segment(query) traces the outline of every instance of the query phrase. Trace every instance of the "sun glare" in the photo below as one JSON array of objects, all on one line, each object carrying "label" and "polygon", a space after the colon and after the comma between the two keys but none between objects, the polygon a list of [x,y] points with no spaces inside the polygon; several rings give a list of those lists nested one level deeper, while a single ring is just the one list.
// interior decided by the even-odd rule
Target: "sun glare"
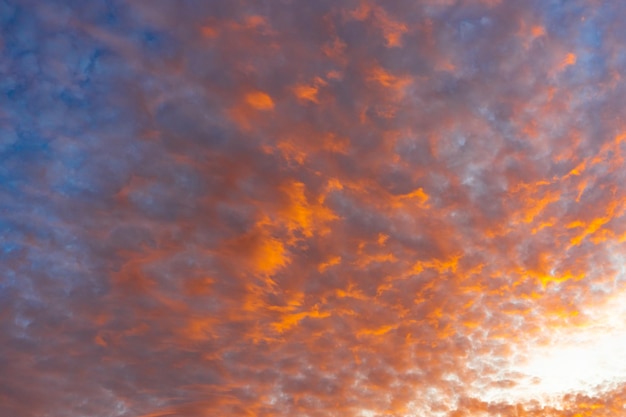
[{"label": "sun glare", "polygon": [[581,393],[594,394],[611,389],[613,384],[626,381],[626,323],[623,318],[626,317],[626,290],[621,289],[600,306],[589,308],[585,313],[590,319],[586,326],[560,329],[552,329],[553,333],[550,344],[545,345],[520,347],[526,360],[512,365],[508,371],[522,375],[510,392],[501,390],[490,393],[489,397],[495,400],[508,401],[525,401],[534,399],[546,404],[554,404],[566,393]]}]

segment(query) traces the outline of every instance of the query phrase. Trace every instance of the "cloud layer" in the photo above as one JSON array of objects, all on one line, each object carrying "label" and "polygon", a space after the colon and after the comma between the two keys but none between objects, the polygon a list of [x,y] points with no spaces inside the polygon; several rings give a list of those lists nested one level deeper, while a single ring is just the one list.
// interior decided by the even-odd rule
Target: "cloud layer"
[{"label": "cloud layer", "polygon": [[622,52],[626,7],[622,2],[469,0],[377,1],[70,1],[0,0],[0,343],[0,414],[18,417],[327,416],[615,416],[626,408],[626,369],[614,346],[625,347],[626,325],[620,320],[625,288],[626,195],[624,167],[626,127],[624,123],[626,55]]}]

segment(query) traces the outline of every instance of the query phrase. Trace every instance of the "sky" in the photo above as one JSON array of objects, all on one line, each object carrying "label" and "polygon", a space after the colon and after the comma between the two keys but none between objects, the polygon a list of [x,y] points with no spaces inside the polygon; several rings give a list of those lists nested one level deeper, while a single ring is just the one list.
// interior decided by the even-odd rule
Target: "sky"
[{"label": "sky", "polygon": [[16,417],[492,417],[578,417],[623,415],[626,408],[626,165],[626,2],[619,0],[88,0],[0,0],[0,415]]}]

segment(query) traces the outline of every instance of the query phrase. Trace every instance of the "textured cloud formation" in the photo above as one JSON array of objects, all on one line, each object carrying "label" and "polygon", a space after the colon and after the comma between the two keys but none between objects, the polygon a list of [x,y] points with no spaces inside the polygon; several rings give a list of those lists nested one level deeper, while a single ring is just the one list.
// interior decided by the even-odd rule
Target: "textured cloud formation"
[{"label": "textured cloud formation", "polygon": [[382,416],[616,416],[626,408],[625,244],[626,240],[626,127],[623,110],[626,106],[625,4],[620,1],[570,0],[278,1],[56,0],[0,0],[0,415],[20,417]]}]

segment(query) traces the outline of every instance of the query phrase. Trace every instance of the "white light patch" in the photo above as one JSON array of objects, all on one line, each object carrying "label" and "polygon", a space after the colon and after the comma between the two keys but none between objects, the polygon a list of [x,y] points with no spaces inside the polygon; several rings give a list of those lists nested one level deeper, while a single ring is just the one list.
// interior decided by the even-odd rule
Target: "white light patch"
[{"label": "white light patch", "polygon": [[611,296],[601,305],[583,311],[590,319],[587,325],[580,327],[549,329],[551,342],[545,345],[520,347],[526,360],[511,365],[505,372],[519,375],[516,385],[510,389],[491,389],[484,393],[484,398],[490,401],[513,403],[521,403],[534,400],[544,404],[555,404],[564,394],[581,392],[592,395],[610,388],[611,383],[626,381],[626,290],[622,289]]},{"label": "white light patch", "polygon": [[525,389],[537,399],[554,398],[570,392],[577,392],[581,391],[592,392],[595,387],[615,381],[626,381],[626,329],[607,333],[592,331],[586,331],[570,336],[566,336],[553,345],[535,350],[528,363],[520,368],[519,372],[529,376],[531,387]]}]

